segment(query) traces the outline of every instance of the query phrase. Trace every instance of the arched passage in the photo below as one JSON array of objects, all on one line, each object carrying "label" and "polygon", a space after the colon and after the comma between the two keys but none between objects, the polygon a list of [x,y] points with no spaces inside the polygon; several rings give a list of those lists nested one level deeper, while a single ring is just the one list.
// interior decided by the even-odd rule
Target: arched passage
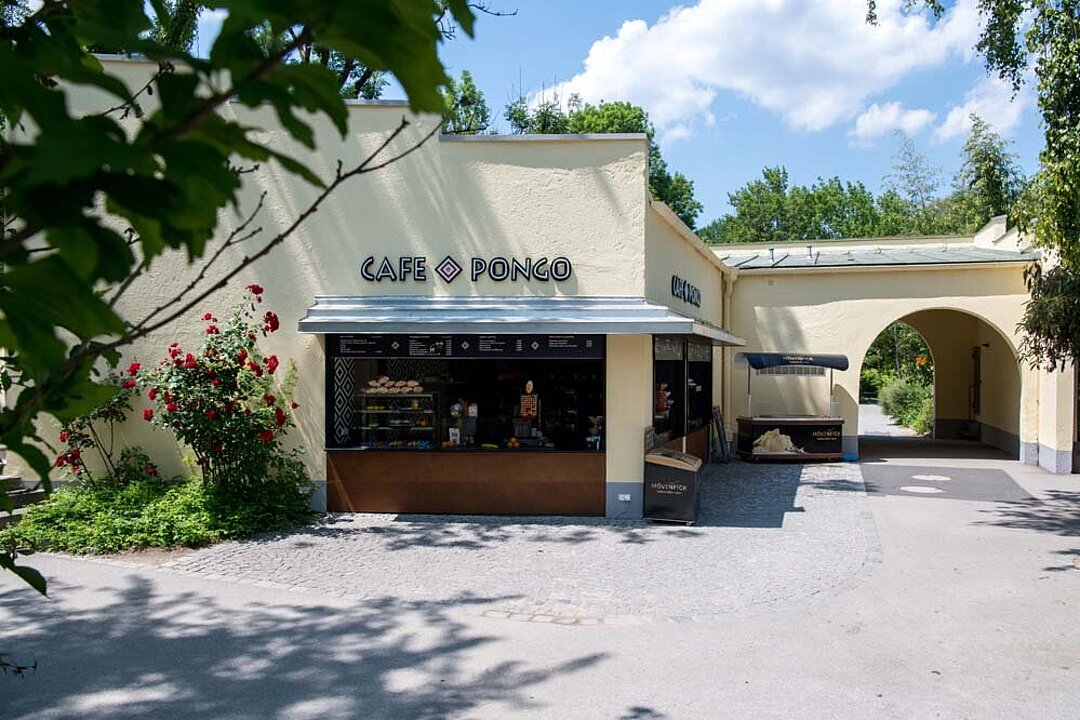
[{"label": "arched passage", "polygon": [[875,339],[864,356],[859,373],[859,440],[892,437],[933,437],[935,412],[933,353],[926,341],[916,329],[900,320],[887,326]]},{"label": "arched passage", "polygon": [[[986,320],[971,313],[951,308],[921,310],[896,319],[916,331],[927,345],[933,363],[933,421],[929,436],[939,440],[972,440],[1001,450],[1014,458],[1019,457],[1021,442],[1021,372],[1015,349],[1003,333]],[[868,351],[875,338],[870,338],[866,346]]]}]

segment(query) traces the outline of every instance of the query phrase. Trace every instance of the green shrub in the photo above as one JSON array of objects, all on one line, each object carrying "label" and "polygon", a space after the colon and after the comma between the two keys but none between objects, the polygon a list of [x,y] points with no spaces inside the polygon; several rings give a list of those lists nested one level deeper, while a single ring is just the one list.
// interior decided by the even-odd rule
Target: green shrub
[{"label": "green shrub", "polygon": [[867,400],[873,400],[879,398],[881,388],[895,380],[895,375],[892,373],[864,365],[860,373],[860,401]]},{"label": "green shrub", "polygon": [[934,400],[931,394],[923,399],[909,426],[914,430],[921,435],[928,435],[933,431],[935,414]]},{"label": "green shrub", "polygon": [[892,381],[882,387],[879,396],[880,404],[883,412],[897,420],[901,424],[924,434],[929,432],[933,424],[934,410],[933,389],[928,383],[908,378],[900,378]]},{"label": "green shrub", "polygon": [[28,507],[20,524],[0,530],[0,548],[29,548],[84,553],[105,553],[149,547],[197,546],[268,530],[285,530],[307,522],[312,516],[308,503],[310,489],[302,463],[292,457],[280,456],[272,459],[263,482],[255,486],[212,483],[197,477],[186,481],[163,479],[147,456],[137,448],[124,449],[108,478],[84,477],[84,482],[56,490],[45,502]]},{"label": "green shrub", "polygon": [[267,530],[286,530],[306,522],[313,516],[308,507],[308,494],[302,492],[303,470],[295,460],[285,460],[259,488],[258,493],[212,484],[197,478],[181,481],[142,476],[123,484],[94,483],[58,489],[45,502],[29,507],[21,522],[0,532],[0,548],[29,547],[39,550],[56,550],[77,553],[105,553],[149,547],[197,546]]}]

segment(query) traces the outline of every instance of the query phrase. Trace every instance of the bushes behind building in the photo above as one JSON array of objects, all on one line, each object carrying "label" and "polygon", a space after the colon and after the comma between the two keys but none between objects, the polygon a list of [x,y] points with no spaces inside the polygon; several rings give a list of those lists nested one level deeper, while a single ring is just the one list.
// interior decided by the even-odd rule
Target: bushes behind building
[{"label": "bushes behind building", "polygon": [[917,378],[894,378],[881,387],[879,394],[879,400],[882,411],[895,419],[901,424],[910,428],[921,434],[929,434],[933,428],[934,414],[934,403],[933,388],[929,383]]}]

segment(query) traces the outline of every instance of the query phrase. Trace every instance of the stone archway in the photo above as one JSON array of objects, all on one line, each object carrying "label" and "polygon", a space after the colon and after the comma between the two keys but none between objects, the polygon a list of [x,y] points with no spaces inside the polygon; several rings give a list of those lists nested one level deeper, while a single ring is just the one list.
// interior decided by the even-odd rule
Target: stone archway
[{"label": "stone archway", "polygon": [[[972,312],[956,308],[929,308],[912,312],[895,319],[910,326],[923,337],[932,354],[934,365],[934,395],[935,417],[932,436],[939,440],[975,440],[1003,451],[1015,458],[1020,458],[1022,442],[1022,374],[1015,348],[1007,335],[989,321]],[[881,327],[875,335],[869,338],[859,358],[860,368],[871,343],[891,322]]]}]

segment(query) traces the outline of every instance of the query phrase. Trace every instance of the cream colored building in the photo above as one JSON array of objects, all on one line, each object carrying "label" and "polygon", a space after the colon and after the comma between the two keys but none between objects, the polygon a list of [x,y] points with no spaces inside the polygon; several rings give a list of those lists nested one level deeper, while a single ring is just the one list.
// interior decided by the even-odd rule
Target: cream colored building
[{"label": "cream colored building", "polygon": [[[997,224],[973,238],[832,243],[820,246],[708,248],[664,205],[649,198],[645,135],[435,136],[408,157],[344,185],[287,241],[172,328],[131,346],[126,358],[153,364],[173,339],[193,348],[203,332],[200,317],[244,300],[247,283],[261,283],[283,329],[266,340],[264,349],[297,363],[297,444],[306,450],[310,473],[321,489],[316,500],[338,510],[565,513],[641,516],[646,440],[705,454],[714,405],[729,422],[745,410],[745,390],[734,356],[745,340],[746,350],[847,354],[853,365],[836,377],[837,409],[844,419],[845,450],[857,453],[858,366],[870,342],[891,321],[903,319],[924,333],[935,355],[940,435],[976,428],[983,439],[1059,473],[1071,469],[1074,398],[1072,376],[1037,372],[1018,365],[1016,327],[1025,297],[1020,271],[1031,256]],[[421,142],[440,119],[410,115],[403,103],[350,103],[348,132],[343,138],[322,118],[313,119],[318,153],[309,152],[276,128],[272,112],[229,105],[224,112],[264,130],[263,139],[329,178],[340,160],[346,168],[362,161],[407,118],[411,123],[381,156],[391,156]],[[240,211],[223,217],[223,236],[266,196],[256,224],[266,231],[226,254],[219,269],[229,268],[291,222],[315,198],[316,190],[272,163],[246,176]],[[828,390],[812,378],[758,377],[754,411],[821,414],[828,408]],[[134,317],[175,297],[196,271],[175,255],[159,258],[127,296],[121,311]],[[145,447],[168,470],[181,471],[180,451],[168,435],[137,422],[127,425],[121,442]],[[984,390],[978,414],[968,413],[970,351],[981,346]],[[370,393],[380,377],[428,390],[390,403]],[[117,66],[134,88],[144,83],[153,66],[128,60]],[[534,413],[521,385],[535,373],[550,384],[536,390],[540,412]],[[878,264],[864,259],[925,252],[938,260]],[[76,110],[93,111],[105,100],[90,90],[75,96]],[[405,426],[409,412],[434,420]],[[776,261],[803,253],[807,262]]]},{"label": "cream colored building", "polygon": [[[126,357],[153,364],[171,341],[195,347],[203,331],[201,315],[245,300],[248,282],[266,287],[266,305],[280,315],[282,330],[266,339],[264,350],[295,361],[298,370],[296,443],[306,449],[312,478],[329,489],[331,508],[470,510],[474,498],[495,498],[503,511],[641,515],[645,432],[654,425],[653,337],[694,343],[697,356],[708,348],[708,410],[721,381],[711,347],[740,341],[724,330],[726,278],[731,274],[713,253],[662,204],[649,199],[645,135],[470,137],[436,135],[405,159],[345,184],[285,243],[172,328],[135,344]],[[479,337],[527,338],[517,356],[538,372],[561,366],[556,358],[529,359],[528,342],[537,337],[551,353],[573,354],[558,337],[599,336],[600,353],[581,360],[601,382],[591,416],[602,416],[602,445],[590,451],[571,437],[567,453],[550,447],[547,425],[557,411],[572,417],[575,433],[588,434],[590,425],[575,408],[558,407],[552,390],[537,391],[546,412],[521,440],[542,446],[505,450],[510,428],[477,432],[477,447],[444,449],[451,423],[468,427],[460,418],[438,418],[437,441],[411,450],[389,449],[365,427],[375,415],[351,415],[352,435],[334,436],[345,384],[366,413],[384,413],[357,387],[372,363],[408,365],[405,348],[374,358],[335,355],[352,337],[451,336],[475,353]],[[313,118],[318,153],[309,152],[276,127],[272,112],[229,105],[224,112],[266,130],[262,138],[328,178],[340,160],[346,168],[361,162],[407,118],[410,124],[379,157],[390,157],[417,145],[441,120],[409,113],[402,102],[349,103],[349,132],[342,138],[325,118]],[[218,269],[229,268],[285,226],[316,197],[316,189],[269,162],[245,177],[240,212],[223,217],[222,236],[238,224],[265,193],[264,208],[255,223],[266,231],[225,254]],[[197,271],[172,254],[155,260],[150,272],[127,294],[121,311],[133,317],[174,297]],[[181,471],[180,453],[167,435],[135,421],[125,428],[124,443],[142,445],[169,470]],[[685,420],[667,435],[672,447],[702,447],[707,416],[690,433]],[[155,66],[125,60],[116,66],[138,88]],[[95,111],[105,100],[90,90],[76,95],[76,110]],[[487,356],[457,361],[463,373],[475,374],[476,362],[496,362]],[[497,398],[477,403],[478,425],[483,426]],[[492,482],[522,486],[521,494],[501,497]],[[418,488],[403,500],[392,494],[413,481]],[[453,389],[470,401],[488,390]],[[441,390],[439,413],[445,416],[449,388]],[[365,482],[396,483],[367,492]],[[436,374],[453,375],[446,357]],[[449,477],[457,495],[445,493]]]},{"label": "cream colored building", "polygon": [[[844,418],[844,449],[851,454],[858,454],[859,420],[859,375],[863,358],[878,334],[894,321],[903,321],[917,330],[929,344],[935,365],[936,438],[974,438],[1059,474],[1073,471],[1076,403],[1074,372],[1046,372],[1019,361],[1021,337],[1018,329],[1027,297],[1022,271],[1038,258],[1013,230],[1006,230],[1005,218],[996,218],[972,237],[868,239],[732,246],[714,249],[735,274],[731,304],[732,330],[746,339],[747,350],[846,354],[852,367],[836,375],[834,389],[839,414]],[[753,390],[754,411],[820,414],[828,409],[829,390],[813,378],[758,377]],[[735,414],[746,412],[745,385],[730,382],[723,404]]]}]

